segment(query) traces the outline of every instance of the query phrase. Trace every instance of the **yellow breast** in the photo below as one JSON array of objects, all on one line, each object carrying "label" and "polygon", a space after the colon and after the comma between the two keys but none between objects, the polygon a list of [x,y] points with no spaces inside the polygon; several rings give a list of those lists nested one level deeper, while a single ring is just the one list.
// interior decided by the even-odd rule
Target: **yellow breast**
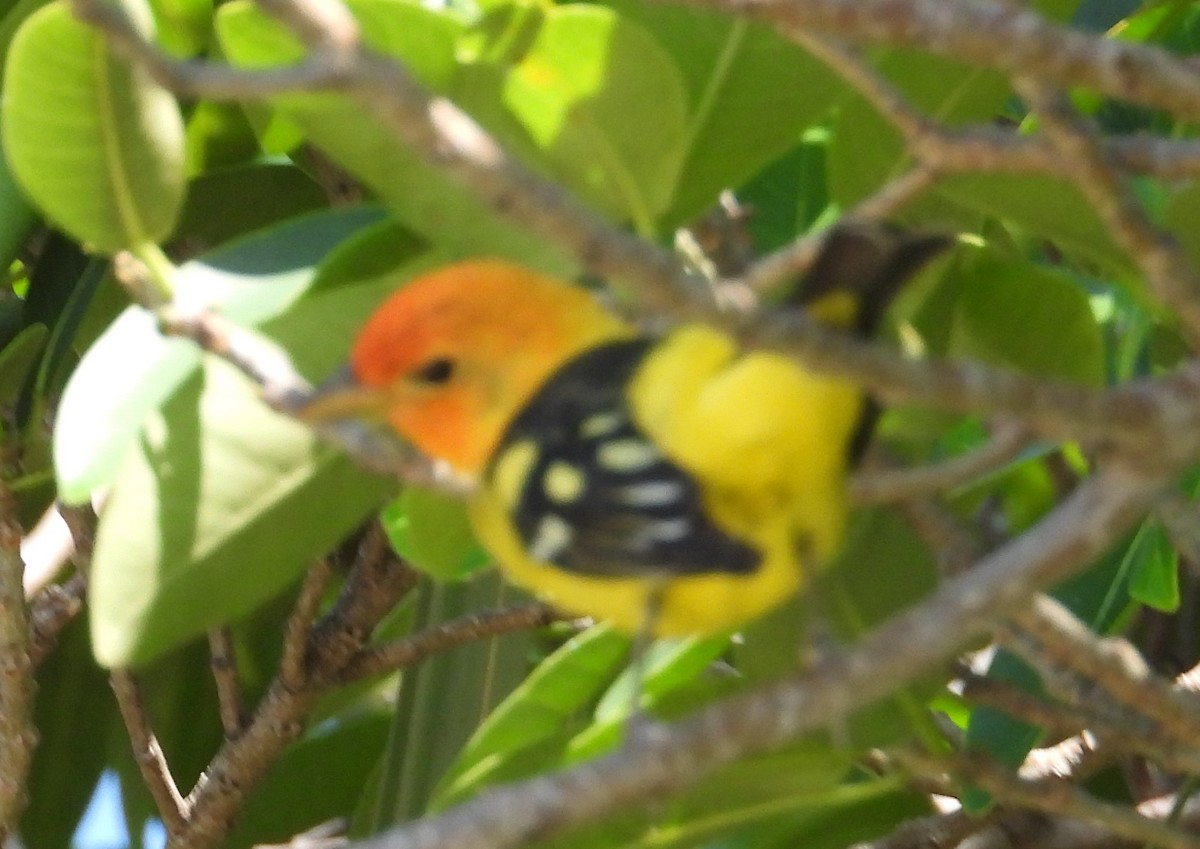
[{"label": "yellow breast", "polygon": [[[847,449],[861,411],[861,395],[852,385],[807,373],[785,358],[762,352],[740,355],[730,338],[705,326],[687,326],[672,333],[653,348],[634,374],[627,393],[629,411],[637,425],[669,459],[699,484],[706,511],[717,526],[761,553],[759,567],[747,575],[718,572],[672,578],[663,593],[656,631],[661,635],[708,633],[732,629],[786,599],[802,585],[804,572],[815,568],[836,546],[846,518],[845,481]],[[629,633],[641,628],[650,598],[662,579],[652,563],[646,563],[646,577],[605,577],[575,574],[530,557],[513,523],[514,500],[538,458],[538,446],[524,442],[510,446],[492,463],[495,471],[472,501],[471,512],[479,538],[511,579],[567,610],[610,620]]]}]

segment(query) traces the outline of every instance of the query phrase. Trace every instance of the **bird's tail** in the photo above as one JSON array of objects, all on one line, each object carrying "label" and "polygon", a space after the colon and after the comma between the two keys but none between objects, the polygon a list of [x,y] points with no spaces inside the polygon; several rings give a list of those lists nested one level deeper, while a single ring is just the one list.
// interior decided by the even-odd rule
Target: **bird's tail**
[{"label": "bird's tail", "polygon": [[799,283],[788,304],[801,307],[818,320],[865,337],[873,336],[885,310],[902,287],[924,265],[953,242],[953,238],[945,234],[909,231],[886,223],[848,218],[829,231],[812,266]]},{"label": "bird's tail", "polygon": [[[912,232],[882,222],[848,219],[838,224],[828,233],[817,257],[789,300],[789,305],[798,306],[823,323],[843,328],[865,339],[873,336],[886,309],[894,297],[919,269],[953,242],[953,238],[944,234]],[[849,445],[848,456],[851,465],[860,459],[868,444],[881,411],[879,404],[868,395]]]}]

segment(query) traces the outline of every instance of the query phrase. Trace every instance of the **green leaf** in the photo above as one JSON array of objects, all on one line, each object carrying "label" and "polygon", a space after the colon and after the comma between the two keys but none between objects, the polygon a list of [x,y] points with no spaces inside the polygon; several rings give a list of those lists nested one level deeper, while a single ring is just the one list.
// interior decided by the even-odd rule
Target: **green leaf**
[{"label": "green leaf", "polygon": [[250,163],[261,157],[263,152],[244,108],[237,104],[204,100],[197,104],[188,117],[186,128],[186,170],[190,178],[207,171]]},{"label": "green leaf", "polygon": [[950,354],[1019,369],[1040,376],[1057,378],[1097,386],[1105,381],[1105,357],[1102,334],[1092,311],[1087,292],[1071,277],[1050,268],[1005,260],[987,251],[964,260],[949,349]]},{"label": "green leaf", "polygon": [[730,815],[739,812],[746,821],[779,814],[781,810],[813,807],[828,803],[820,795],[844,781],[853,763],[853,754],[833,747],[828,741],[810,735],[775,752],[732,763],[706,779],[686,794],[682,804],[690,814],[682,819],[692,831],[705,827],[703,820],[706,814],[711,820],[706,829],[721,821],[727,829],[730,825]]},{"label": "green leaf", "polygon": [[656,219],[671,200],[686,149],[685,93],[682,80],[672,60],[643,28],[603,7],[577,4],[550,8],[529,50],[509,73],[503,99],[547,157],[552,174],[618,220],[631,220],[642,235],[657,233]]},{"label": "green leaf", "polygon": [[834,849],[891,832],[901,820],[928,812],[928,802],[917,794],[899,791],[896,779],[848,777],[850,759],[824,742],[810,738],[778,752],[741,761],[721,769],[666,806],[647,811],[631,811],[542,845],[575,849],[670,849],[700,846],[750,847],[808,847]]},{"label": "green leaf", "polygon": [[250,383],[222,362],[208,360],[199,379],[191,378],[147,424],[137,448],[126,457],[100,518],[91,577],[91,629],[97,659],[106,666],[141,664],[216,625],[242,616],[297,578],[312,558],[326,551],[389,492],[393,483],[358,472],[347,459],[322,445],[308,429],[265,408]]},{"label": "green leaf", "polygon": [[191,58],[202,52],[208,45],[211,35],[211,24],[214,11],[214,0],[149,0],[156,25],[156,33],[159,46],[172,55],[181,58]]},{"label": "green leaf", "polygon": [[804,130],[822,120],[846,90],[841,80],[819,61],[767,25],[708,10],[613,0],[609,4],[624,18],[639,23],[667,50],[681,74],[687,92],[687,130],[686,157],[669,210],[660,226],[663,230],[685,223],[714,204],[721,189],[738,186],[766,164],[797,144]]},{"label": "green leaf", "polygon": [[39,219],[37,213],[19,187],[2,144],[0,144],[0,268],[9,268],[17,257],[31,231]]},{"label": "green leaf", "polygon": [[967,208],[978,210],[1020,227],[1030,235],[1081,255],[1127,277],[1134,273],[1128,256],[1113,244],[1111,236],[1090,205],[1074,185],[1064,180],[1043,174],[1023,173],[965,173],[948,175],[938,182],[937,193]]},{"label": "green leaf", "polygon": [[816,589],[819,599],[825,594],[827,613],[842,639],[857,639],[877,624],[931,592],[937,585],[939,578],[933,555],[928,547],[894,511],[876,508],[858,511],[854,514],[839,553]]},{"label": "green leaf", "polygon": [[1182,247],[1193,267],[1200,267],[1200,182],[1194,181],[1174,194],[1168,202],[1163,217],[1163,225],[1169,229]]},{"label": "green leaf", "polygon": [[[857,640],[875,625],[930,593],[938,583],[937,565],[928,546],[899,515],[890,509],[874,508],[855,513],[841,549],[815,591],[834,630],[844,640]],[[923,705],[928,690],[941,687],[942,679],[936,671],[932,683],[918,682],[853,715],[841,732],[857,748],[888,745],[899,739],[919,737],[935,751],[941,738]]]},{"label": "green leaf", "polygon": [[490,558],[474,538],[464,503],[445,494],[416,487],[409,487],[383,510],[381,519],[393,548],[415,567],[440,580],[462,580],[489,563]]},{"label": "green leaf", "polygon": [[[372,831],[425,814],[444,777],[478,727],[481,720],[519,685],[529,671],[529,657],[533,647],[529,634],[510,634],[464,645],[451,652],[441,652],[402,674],[393,728],[382,762],[375,817],[369,825]],[[419,632],[471,613],[511,603],[515,593],[493,570],[465,582],[439,584],[426,581],[421,587],[413,631]]]},{"label": "green leaf", "polygon": [[1172,545],[1162,525],[1156,521],[1148,520],[1142,526],[1136,535],[1127,555],[1131,568],[1129,584],[1129,592],[1133,599],[1165,612],[1173,612],[1179,609],[1180,599],[1178,554]]},{"label": "green leaf", "polygon": [[445,808],[495,780],[513,760],[543,744],[557,742],[565,744],[564,729],[578,726],[580,713],[600,696],[628,656],[630,641],[607,625],[599,625],[572,639],[539,665],[519,687],[483,721],[444,778],[432,804],[435,809]]},{"label": "green leaf", "polygon": [[[28,17],[15,36],[7,59],[5,95],[0,114],[5,148],[16,179],[48,216],[78,240],[108,253],[160,240],[172,230],[184,194],[183,126],[178,107],[171,95],[151,82],[145,72],[111,52],[99,31],[74,17],[66,0],[57,0]],[[144,6],[130,6],[130,11],[143,22],[149,13]]]},{"label": "green leaf", "polygon": [[38,362],[49,334],[44,324],[34,324],[25,328],[7,345],[0,352],[0,403],[10,403],[22,389],[29,375],[30,369]]},{"label": "green leaf", "polygon": [[[886,783],[869,782],[875,787],[856,789],[857,785],[848,786],[844,794],[833,791],[828,800],[821,800],[809,811],[797,817],[796,825],[786,828],[767,828],[767,839],[757,844],[767,849],[784,849],[802,844],[806,849],[834,849],[868,843],[882,835],[889,835],[903,823],[933,813],[928,796],[904,789],[889,789]],[[753,830],[749,836],[756,836]],[[768,838],[777,835],[773,841]]]},{"label": "green leaf", "polygon": [[[346,285],[358,284],[371,279],[393,274],[401,266],[412,263],[413,257],[427,248],[420,239],[390,217],[361,229],[337,245],[323,259],[312,287],[309,297]],[[437,256],[436,252],[428,251],[431,256]]]},{"label": "green leaf", "polygon": [[738,192],[739,201],[755,211],[745,224],[759,252],[769,252],[792,242],[798,235],[809,230],[828,206],[825,169],[828,138],[826,133],[814,133],[788,152],[764,168]]},{"label": "green leaf", "polygon": [[[129,307],[92,346],[74,372],[60,403],[54,437],[55,466],[62,499],[73,504],[87,499],[93,490],[110,482],[148,412],[168,397],[197,367],[201,354],[191,342],[162,337],[151,315],[139,307]],[[312,282],[315,262],[343,237],[378,219],[379,211],[362,208],[326,213],[283,225],[180,267],[175,282],[179,296],[218,306],[230,319],[241,324],[257,324],[287,308]]]},{"label": "green leaf", "polygon": [[[35,12],[48,4],[52,0],[0,0],[0,46],[0,56],[8,56],[13,38],[15,34],[27,18]],[[0,84],[3,84],[3,74],[4,68],[0,66]]]},{"label": "green leaf", "polygon": [[0,290],[0,350],[12,343],[26,326],[30,324],[25,318],[25,301],[10,289],[9,291]]},{"label": "green leaf", "polygon": [[233,239],[325,208],[329,204],[325,194],[310,177],[293,165],[281,162],[263,162],[259,161],[208,171],[189,182],[187,199],[175,232],[189,244],[208,248],[226,243]]},{"label": "green leaf", "polygon": [[586,760],[612,748],[619,743],[624,726],[629,721],[636,697],[639,709],[654,713],[657,706],[686,688],[714,664],[729,646],[729,636],[722,636],[659,641],[646,649],[642,657],[633,659],[628,667],[607,690],[596,707],[591,725],[571,740],[567,754],[568,762]]},{"label": "green leaf", "polygon": [[[367,47],[403,61],[424,86],[441,90],[450,84],[455,70],[454,40],[463,27],[454,17],[437,13],[417,5],[391,0],[354,0],[348,5],[361,25]],[[305,53],[302,43],[284,27],[274,24],[271,18],[255,10],[253,5],[240,1],[222,6],[216,22],[218,35],[222,45],[237,64],[255,68],[269,67],[301,60]],[[281,99],[287,102],[299,102],[324,99],[305,95]]]}]

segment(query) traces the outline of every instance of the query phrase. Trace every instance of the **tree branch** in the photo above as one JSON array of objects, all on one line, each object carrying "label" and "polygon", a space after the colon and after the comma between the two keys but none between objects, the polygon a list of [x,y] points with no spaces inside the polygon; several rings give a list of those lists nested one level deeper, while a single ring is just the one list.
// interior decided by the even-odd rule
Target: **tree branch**
[{"label": "tree branch", "polygon": [[0,479],[0,840],[6,841],[13,834],[26,802],[26,780],[37,738],[32,722],[34,691],[30,620],[23,585],[24,566],[20,553],[22,529],[17,513],[17,502],[5,483]]},{"label": "tree branch", "polygon": [[974,784],[986,790],[1004,804],[1055,815],[1076,818],[1101,825],[1111,834],[1141,843],[1181,849],[1197,849],[1200,845],[1200,838],[1173,824],[1145,817],[1125,806],[1099,801],[1065,781],[1053,778],[1028,779],[1015,776],[1003,768],[979,755],[935,758],[910,751],[892,752],[891,756],[901,769],[925,778],[943,782],[949,789],[962,782]]},{"label": "tree branch", "polygon": [[550,608],[540,604],[530,604],[521,606],[480,611],[446,622],[436,627],[393,642],[370,646],[364,649],[339,672],[339,679],[342,683],[386,673],[414,665],[429,657],[463,645],[511,632],[531,630],[548,624],[563,617]]},{"label": "tree branch", "polygon": [[889,503],[939,493],[945,493],[996,470],[1015,459],[1029,444],[1029,437],[1023,426],[1013,423],[997,427],[991,439],[985,444],[963,455],[922,466],[910,468],[881,468],[870,465],[851,479],[850,494],[852,501],[861,504]]},{"label": "tree branch", "polygon": [[82,574],[77,573],[60,584],[47,584],[28,601],[31,630],[30,655],[31,664],[35,668],[41,664],[53,649],[62,630],[82,611],[87,582]]},{"label": "tree branch", "polygon": [[154,800],[157,810],[170,837],[182,834],[188,826],[189,804],[179,792],[159,743],[151,728],[136,680],[127,669],[114,669],[110,676],[110,682],[117,701],[118,707],[131,741],[134,758],[146,787]]},{"label": "tree branch", "polygon": [[[1133,646],[1119,638],[1100,639],[1059,603],[1046,596],[1038,596],[1012,616],[1021,631],[1037,639],[1038,649],[1031,650],[1019,633],[1009,633],[1011,647],[1037,666],[1045,668],[1047,661],[1060,669],[1070,670],[1099,685],[1107,695],[1145,721],[1157,724],[1181,746],[1191,746],[1200,740],[1200,695],[1174,686],[1153,673]],[[1088,692],[1087,701],[1093,710],[1099,708],[1094,693]],[[1052,667],[1046,682],[1052,683],[1056,680]],[[1119,718],[1126,721],[1127,713]]]},{"label": "tree branch", "polygon": [[225,838],[249,791],[260,782],[284,748],[303,733],[305,719],[316,702],[336,679],[338,670],[353,657],[369,637],[376,624],[415,583],[415,576],[368,536],[346,584],[334,606],[307,635],[307,664],[302,682],[286,680],[282,672],[276,676],[239,737],[225,742],[188,797],[190,816],[187,829],[174,835],[167,845],[172,849],[194,849],[216,846]]}]

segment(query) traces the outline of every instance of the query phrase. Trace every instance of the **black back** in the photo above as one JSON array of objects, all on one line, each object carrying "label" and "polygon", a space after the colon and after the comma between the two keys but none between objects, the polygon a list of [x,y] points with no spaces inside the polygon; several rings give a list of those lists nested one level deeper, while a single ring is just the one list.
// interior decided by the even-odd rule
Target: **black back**
[{"label": "black back", "polygon": [[695,479],[662,454],[631,419],[626,395],[630,380],[656,340],[641,338],[604,345],[584,353],[564,366],[540,390],[509,427],[496,454],[498,463],[512,446],[529,441],[538,447],[537,456],[523,481],[513,519],[521,540],[534,557],[574,573],[601,576],[644,576],[651,565],[664,576],[753,572],[761,559],[755,550],[716,527],[707,514]]}]

